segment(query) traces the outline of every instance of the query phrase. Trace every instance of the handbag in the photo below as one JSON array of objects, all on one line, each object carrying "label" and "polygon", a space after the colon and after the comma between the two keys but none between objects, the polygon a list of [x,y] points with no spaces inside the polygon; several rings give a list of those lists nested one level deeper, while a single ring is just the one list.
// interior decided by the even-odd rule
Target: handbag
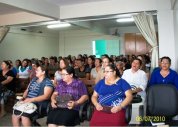
[{"label": "handbag", "polygon": [[56,98],[57,103],[57,107],[62,108],[67,108],[68,106],[67,105],[69,101],[73,100],[73,99],[72,95],[66,94],[64,95],[58,95]]},{"label": "handbag", "polygon": [[137,94],[133,94],[132,104],[133,103],[138,103],[142,102],[142,100],[141,96]]},{"label": "handbag", "polygon": [[[136,93],[134,93],[133,96],[132,103],[138,103],[142,102],[142,100],[141,96]],[[131,86],[132,91],[133,90],[137,88],[136,86],[132,85]]]},{"label": "handbag", "polygon": [[[37,110],[37,106],[33,103],[25,103],[21,101],[18,101],[13,107],[13,114],[21,116],[24,114],[30,115],[36,112]],[[17,114],[16,112],[20,112],[20,115],[19,113]]]}]

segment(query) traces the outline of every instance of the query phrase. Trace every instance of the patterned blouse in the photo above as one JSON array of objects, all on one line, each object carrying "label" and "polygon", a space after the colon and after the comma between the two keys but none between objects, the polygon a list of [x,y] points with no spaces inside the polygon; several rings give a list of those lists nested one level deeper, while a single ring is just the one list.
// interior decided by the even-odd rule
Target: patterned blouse
[{"label": "patterned blouse", "polygon": [[87,95],[87,91],[86,87],[82,81],[77,79],[75,79],[71,82],[73,83],[68,84],[61,79],[58,83],[58,84],[55,90],[56,91],[58,92],[58,95],[63,95],[67,94],[72,95],[72,96],[74,100],[75,101],[79,99],[82,95]]}]

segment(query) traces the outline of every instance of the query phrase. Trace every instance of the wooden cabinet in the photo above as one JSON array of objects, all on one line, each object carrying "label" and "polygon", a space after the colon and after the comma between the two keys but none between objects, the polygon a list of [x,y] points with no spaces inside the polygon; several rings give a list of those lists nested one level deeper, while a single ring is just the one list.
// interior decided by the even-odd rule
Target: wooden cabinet
[{"label": "wooden cabinet", "polygon": [[133,55],[131,54],[138,55],[148,53],[150,51],[151,47],[147,42],[144,37],[143,37],[141,33],[126,33],[125,36],[125,54],[128,55]]}]

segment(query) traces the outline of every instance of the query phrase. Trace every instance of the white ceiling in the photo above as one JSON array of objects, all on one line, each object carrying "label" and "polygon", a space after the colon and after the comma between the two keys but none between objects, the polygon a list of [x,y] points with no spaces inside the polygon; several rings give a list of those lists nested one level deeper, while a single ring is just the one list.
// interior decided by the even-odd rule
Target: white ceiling
[{"label": "white ceiling", "polygon": [[[100,16],[101,17],[93,17],[91,18],[95,20],[91,20],[90,21],[91,17],[86,18],[83,20],[87,20],[82,22],[86,22],[90,24],[91,25],[93,26],[90,26],[94,28],[99,27],[102,29],[104,29],[102,28],[106,29],[118,27],[129,26],[135,26],[135,23],[134,22],[128,23],[117,23],[116,21],[116,17],[114,16],[108,16],[104,17],[104,18]],[[74,4],[85,3],[101,1],[110,1],[108,0],[45,0],[45,1],[55,4],[59,6],[64,5],[70,5]],[[3,4],[0,3],[0,15],[4,15],[7,14],[20,12],[25,11],[18,8],[11,6]],[[78,29],[83,28],[76,25],[78,24],[73,23],[74,25],[75,26],[70,28],[73,29]],[[39,30],[40,29],[45,29],[44,26],[45,25],[39,25]],[[22,26],[26,25],[29,26],[34,25],[34,23],[30,24],[22,24]],[[35,30],[38,26],[32,26],[34,27],[29,27],[30,29],[34,29],[35,27]]]},{"label": "white ceiling", "polygon": [[23,11],[15,7],[4,4],[0,3],[0,15],[10,14],[15,13]]},{"label": "white ceiling", "polygon": [[59,6],[66,5],[78,4],[83,3],[95,2],[100,1],[110,1],[108,0],[45,0],[51,3],[56,4]]}]

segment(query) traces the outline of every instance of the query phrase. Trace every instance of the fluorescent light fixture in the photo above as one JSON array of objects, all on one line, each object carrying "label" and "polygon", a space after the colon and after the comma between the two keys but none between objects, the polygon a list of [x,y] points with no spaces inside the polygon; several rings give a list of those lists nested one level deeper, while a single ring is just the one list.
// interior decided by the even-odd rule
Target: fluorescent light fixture
[{"label": "fluorescent light fixture", "polygon": [[72,25],[68,23],[67,23],[57,23],[59,24],[48,25],[47,28],[57,28],[68,27]]},{"label": "fluorescent light fixture", "polygon": [[57,21],[49,21],[44,23],[45,25],[56,24],[61,23],[59,20]]},{"label": "fluorescent light fixture", "polygon": [[116,20],[118,22],[133,22],[135,20],[132,18],[121,18]]},{"label": "fluorescent light fixture", "polygon": [[116,17],[120,18],[128,18],[132,17],[132,14],[121,14]]}]

